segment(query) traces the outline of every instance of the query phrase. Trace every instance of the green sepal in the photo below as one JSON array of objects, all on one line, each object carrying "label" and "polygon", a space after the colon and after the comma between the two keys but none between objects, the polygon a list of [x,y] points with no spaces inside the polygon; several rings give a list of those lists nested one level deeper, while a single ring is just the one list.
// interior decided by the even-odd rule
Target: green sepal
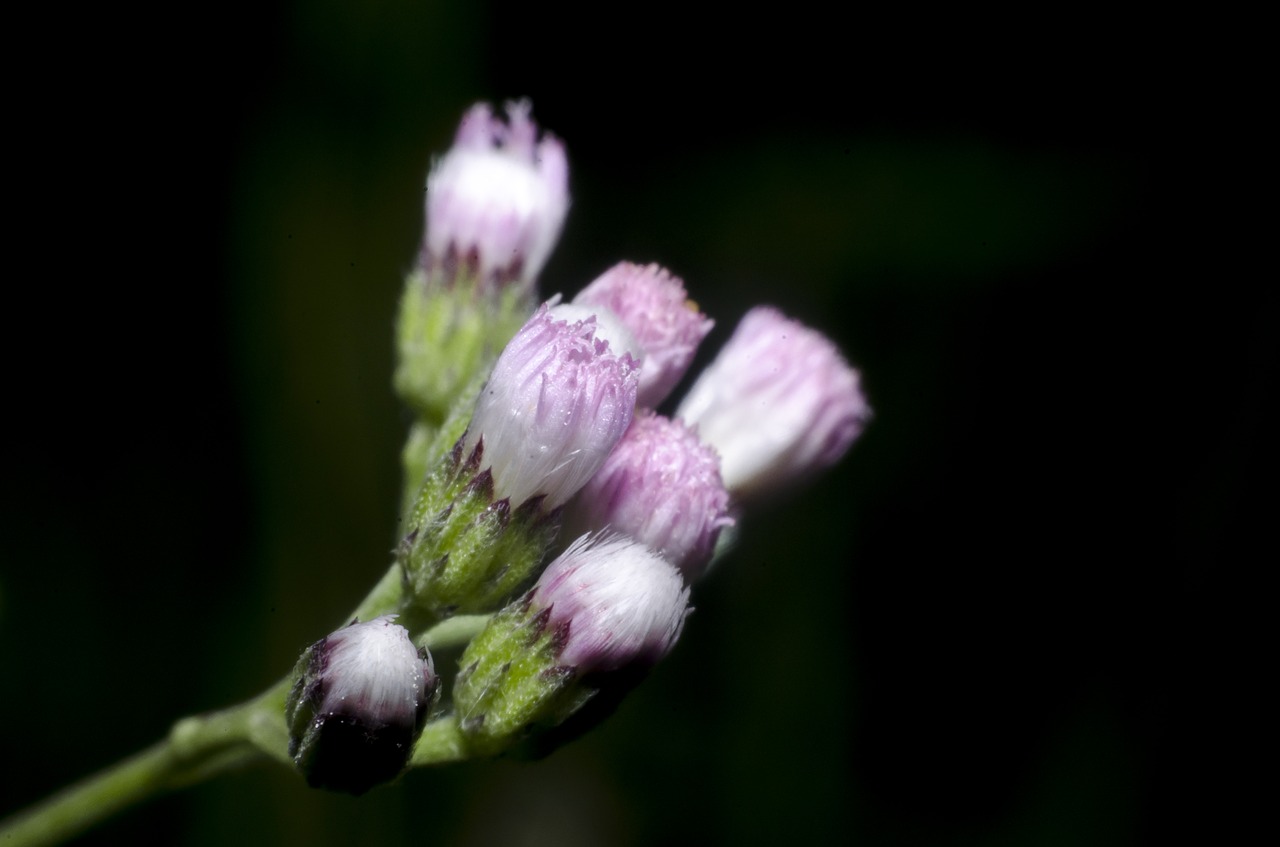
[{"label": "green sepal", "polygon": [[290,740],[288,750],[289,757],[301,768],[298,757],[301,750],[312,746],[316,729],[314,725],[314,713],[304,706],[314,695],[313,689],[316,677],[317,644],[311,644],[300,656],[289,675],[290,684],[285,703],[285,719]]},{"label": "green sepal", "polygon": [[544,513],[541,497],[532,498],[513,511],[507,499],[495,499],[491,471],[479,471],[483,456],[483,440],[465,456],[461,438],[424,482],[409,518],[410,531],[397,553],[404,574],[407,603],[437,618],[460,614],[476,614],[494,611],[532,579],[558,529],[558,512]]},{"label": "green sepal", "polygon": [[422,422],[435,426],[445,419],[461,391],[477,376],[487,373],[498,354],[531,314],[533,305],[530,295],[514,286],[493,291],[480,287],[472,276],[461,276],[447,284],[419,269],[407,277],[396,324],[397,366],[393,379],[396,392]]},{"label": "green sepal", "polygon": [[509,749],[538,728],[557,725],[576,710],[595,692],[578,684],[576,669],[556,663],[568,633],[548,626],[549,610],[535,611],[527,595],[496,614],[464,651],[452,694],[460,731],[473,755],[492,756]]},{"label": "green sepal", "polygon": [[[461,389],[448,416],[438,425],[428,424],[419,418],[412,424],[401,454],[401,461],[404,474],[402,497],[402,512],[406,525],[410,530],[420,524],[423,511],[431,507],[432,502],[420,502],[429,471],[436,471],[464,435],[471,419],[476,399],[488,376],[487,372],[475,376],[469,384]],[[437,490],[425,491],[426,496],[437,498],[442,495]]]}]

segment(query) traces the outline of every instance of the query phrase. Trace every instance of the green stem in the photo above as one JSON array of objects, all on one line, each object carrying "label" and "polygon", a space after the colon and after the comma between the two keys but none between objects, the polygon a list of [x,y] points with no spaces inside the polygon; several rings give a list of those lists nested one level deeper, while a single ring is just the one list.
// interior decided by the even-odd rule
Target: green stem
[{"label": "green stem", "polygon": [[0,841],[8,847],[31,847],[53,844],[76,835],[119,811],[144,799],[178,787],[181,768],[168,741],[162,741],[75,785],[69,787],[38,805],[4,822],[0,827]]},{"label": "green stem", "polygon": [[[126,808],[166,792],[195,784],[224,772],[268,757],[293,768],[288,751],[288,732],[284,719],[284,704],[290,682],[288,676],[251,701],[223,711],[189,717],[177,722],[164,740],[0,823],[0,844],[4,847],[31,847],[54,844],[70,838]],[[399,612],[409,630],[422,633],[419,643],[438,650],[467,643],[483,626],[488,615],[461,616],[438,623],[404,606],[401,568],[394,563],[349,617],[367,620],[382,614]],[[425,729],[412,763],[435,764],[466,759],[465,747],[454,718],[436,720]]]},{"label": "green stem", "polygon": [[0,824],[0,843],[8,847],[31,847],[54,844],[72,837],[120,811],[154,796],[200,782],[225,771],[262,759],[266,755],[288,763],[286,730],[283,721],[283,700],[288,683],[282,682],[252,701],[220,712],[186,718],[176,723],[166,739],[70,787]]},{"label": "green stem", "polygon": [[433,626],[417,639],[417,645],[435,652],[442,651],[466,645],[482,630],[493,615],[487,614],[461,615],[446,619]]},{"label": "green stem", "polygon": [[415,748],[408,767],[415,767],[461,761],[467,759],[469,755],[465,741],[459,729],[456,715],[447,715],[429,723],[424,728]]},{"label": "green stem", "polygon": [[367,621],[380,615],[399,612],[403,604],[403,588],[402,571],[398,563],[393,563],[379,581],[370,591],[355,610],[349,615],[344,623],[349,623],[353,620]]}]

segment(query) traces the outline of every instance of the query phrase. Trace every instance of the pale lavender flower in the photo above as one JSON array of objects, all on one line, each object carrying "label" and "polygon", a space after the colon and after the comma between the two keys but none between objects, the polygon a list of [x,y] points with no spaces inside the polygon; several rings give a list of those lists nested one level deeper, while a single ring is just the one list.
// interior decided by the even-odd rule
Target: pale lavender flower
[{"label": "pale lavender flower", "polygon": [[463,446],[466,454],[482,443],[481,465],[491,471],[496,497],[509,499],[513,508],[536,496],[544,495],[543,508],[550,510],[564,504],[593,476],[630,424],[634,410],[638,365],[629,354],[615,355],[607,342],[597,337],[595,316],[577,321],[557,320],[544,304],[517,333],[500,356],[478,400]]},{"label": "pale lavender flower", "polygon": [[463,118],[452,148],[433,168],[427,180],[426,211],[426,235],[421,262],[429,271],[439,270],[451,279],[458,272],[474,273],[487,288],[514,284],[530,290],[558,238],[569,205],[567,160],[562,142],[547,134],[539,141],[528,101],[507,104],[508,123],[494,117],[486,103],[474,105]]},{"label": "pale lavender flower", "polygon": [[302,656],[299,675],[286,702],[286,717],[290,730],[290,754],[311,785],[358,794],[397,775],[403,769],[440,685],[429,653],[414,646],[405,628],[394,624],[395,615],[384,615],[363,623],[355,622],[314,643]]},{"label": "pale lavender flower", "polygon": [[675,414],[695,427],[700,437],[721,455],[720,471],[727,489],[736,497],[752,497],[795,483],[838,461],[861,432],[870,417],[870,409],[860,389],[858,373],[848,365],[830,339],[768,307],[757,307],[748,312],[714,362],[701,374]]},{"label": "pale lavender flower", "polygon": [[557,661],[582,675],[652,665],[665,656],[677,641],[689,609],[689,592],[674,566],[643,545],[625,537],[581,537],[547,567],[530,593],[530,610],[546,612],[548,629],[560,634],[561,645]]},{"label": "pale lavender flower", "polygon": [[718,455],[681,421],[674,421],[648,410],[638,410],[629,429],[597,473],[567,507],[564,526],[569,533],[610,528],[646,545],[676,566],[690,582],[699,577],[711,559],[720,531],[734,522],[729,513],[729,496],[720,477]]},{"label": "pale lavender flower", "polygon": [[700,343],[715,323],[699,311],[697,305],[688,298],[682,281],[655,263],[645,266],[624,262],[616,265],[592,282],[574,298],[574,304],[605,308],[613,312],[634,335],[644,352],[637,399],[639,405],[652,408],[662,402],[686,372]]}]

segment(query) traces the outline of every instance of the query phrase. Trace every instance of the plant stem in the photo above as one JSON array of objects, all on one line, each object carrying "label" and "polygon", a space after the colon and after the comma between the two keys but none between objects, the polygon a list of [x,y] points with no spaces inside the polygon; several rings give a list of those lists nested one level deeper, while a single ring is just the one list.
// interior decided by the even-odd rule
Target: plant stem
[{"label": "plant stem", "polygon": [[442,651],[466,645],[481,631],[492,616],[491,614],[479,614],[477,615],[460,615],[443,620],[428,630],[416,640],[417,645],[424,647],[434,652]]},{"label": "plant stem", "polygon": [[286,685],[282,682],[252,701],[224,711],[186,718],[176,723],[167,738],[57,794],[0,824],[0,843],[7,847],[31,847],[54,844],[72,837],[120,811],[162,793],[190,785],[268,756],[288,762],[286,733],[283,721],[283,701]]},{"label": "plant stem", "polygon": [[[0,844],[4,847],[35,847],[55,844],[70,838],[126,808],[166,792],[195,784],[237,767],[270,757],[292,769],[283,709],[290,682],[288,676],[257,697],[231,709],[184,718],[175,724],[165,739],[0,823]],[[424,730],[412,764],[434,764],[457,761],[467,756],[455,719],[446,717],[429,724]],[[482,626],[489,616],[473,615],[446,620],[434,626],[420,614],[415,629],[426,630],[418,642],[435,650],[467,643]],[[362,620],[403,610],[401,568],[393,564],[350,616]]]},{"label": "plant stem", "polygon": [[402,571],[399,564],[393,563],[379,581],[370,591],[344,623],[348,623],[356,619],[367,621],[380,615],[401,611],[403,595]]},{"label": "plant stem", "polygon": [[456,715],[448,715],[425,725],[414,751],[408,767],[415,767],[461,761],[469,757],[465,742],[459,729]]}]

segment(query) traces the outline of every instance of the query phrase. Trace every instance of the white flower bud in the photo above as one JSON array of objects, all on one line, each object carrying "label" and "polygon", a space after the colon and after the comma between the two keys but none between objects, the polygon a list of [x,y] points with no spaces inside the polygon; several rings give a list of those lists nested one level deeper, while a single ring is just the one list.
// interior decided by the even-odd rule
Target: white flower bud
[{"label": "white flower bud", "polygon": [[286,704],[286,719],[290,728],[290,755],[311,786],[358,794],[393,778],[403,770],[440,686],[429,653],[416,649],[404,628],[392,623],[396,615],[385,615],[366,622],[354,622],[310,646],[298,664],[299,673]]}]

